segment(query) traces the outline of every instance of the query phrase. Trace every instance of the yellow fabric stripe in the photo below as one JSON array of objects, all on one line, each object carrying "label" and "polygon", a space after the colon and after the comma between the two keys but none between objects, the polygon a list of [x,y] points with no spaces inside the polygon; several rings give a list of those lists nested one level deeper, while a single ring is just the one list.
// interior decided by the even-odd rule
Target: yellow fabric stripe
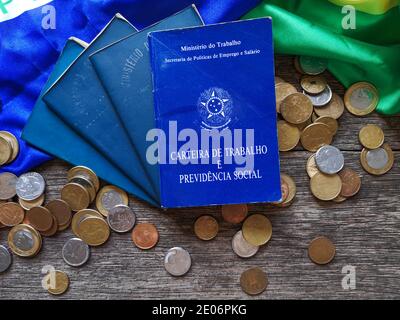
[{"label": "yellow fabric stripe", "polygon": [[352,5],[358,10],[371,14],[377,15],[386,13],[387,11],[396,6],[400,4],[400,0],[328,0],[337,5],[343,6],[346,5]]}]

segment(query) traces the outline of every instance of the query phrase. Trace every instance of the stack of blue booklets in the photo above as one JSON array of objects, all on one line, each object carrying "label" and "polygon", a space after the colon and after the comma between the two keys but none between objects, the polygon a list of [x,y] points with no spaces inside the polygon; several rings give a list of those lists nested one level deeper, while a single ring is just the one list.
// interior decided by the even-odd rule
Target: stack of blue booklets
[{"label": "stack of blue booklets", "polygon": [[205,26],[195,6],[191,6],[145,29],[139,31],[118,13],[89,45],[74,38],[69,39],[38,101],[23,133],[23,138],[33,145],[74,165],[84,165],[90,167],[103,179],[124,189],[134,196],[158,207],[166,208],[279,201],[281,197],[279,158],[276,123],[272,23],[269,18],[248,20]]}]

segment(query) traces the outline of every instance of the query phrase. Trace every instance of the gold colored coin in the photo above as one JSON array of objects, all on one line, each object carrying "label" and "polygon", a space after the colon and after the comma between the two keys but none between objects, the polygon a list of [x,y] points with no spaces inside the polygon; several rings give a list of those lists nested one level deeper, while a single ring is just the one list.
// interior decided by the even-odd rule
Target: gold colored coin
[{"label": "gold colored coin", "polygon": [[360,130],[359,135],[359,140],[360,142],[365,148],[370,149],[376,149],[382,146],[384,142],[385,138],[383,130],[378,126],[376,125],[370,124],[365,126]]},{"label": "gold colored coin", "polygon": [[285,83],[285,82],[281,77],[275,76],[275,85],[276,85],[280,83]]},{"label": "gold colored coin", "polygon": [[360,159],[362,166],[364,170],[373,175],[377,175],[377,176],[386,174],[387,172],[391,170],[394,164],[394,155],[392,150],[389,144],[385,143],[382,147],[376,149],[370,150],[364,148],[361,153]]},{"label": "gold colored coin", "polygon": [[324,117],[325,116],[333,118],[337,120],[338,119],[343,115],[345,109],[343,100],[340,96],[335,93],[334,92],[331,100],[327,105],[322,107],[314,108],[314,112],[320,117]]},{"label": "gold colored coin", "polygon": [[40,234],[32,227],[28,225],[24,224],[19,224],[11,229],[8,235],[8,243],[10,248],[13,253],[21,257],[32,257],[36,255],[40,251],[42,244],[42,239]]},{"label": "gold colored coin", "polygon": [[7,162],[7,164],[12,162],[15,160],[19,153],[19,144],[17,138],[11,133],[7,131],[0,131],[0,137],[4,138],[8,141],[11,146],[12,151],[9,159]]},{"label": "gold colored coin", "polygon": [[95,173],[94,171],[87,167],[83,166],[77,166],[70,169],[67,174],[68,181],[72,180],[73,178],[78,176],[83,177],[91,181],[95,187],[97,193],[100,187],[100,183],[99,179]]},{"label": "gold colored coin", "polygon": [[267,217],[261,214],[253,214],[246,219],[243,224],[242,228],[243,236],[247,242],[255,246],[259,246],[264,245],[271,239],[272,235],[272,227],[271,223]]},{"label": "gold colored coin", "polygon": [[57,233],[58,229],[58,225],[57,220],[55,216],[52,216],[52,220],[53,220],[51,227],[47,230],[46,231],[42,231],[40,232],[42,236],[48,237],[52,237],[53,236]]},{"label": "gold colored coin", "polygon": [[46,289],[50,294],[55,295],[61,295],[67,291],[69,286],[69,279],[66,273],[58,270],[53,270],[55,271],[51,271],[44,277],[43,282],[46,286]]},{"label": "gold colored coin", "polygon": [[76,176],[69,181],[71,183],[81,184],[79,185],[83,186],[88,192],[90,197],[90,203],[92,203],[96,197],[96,190],[94,185],[90,180],[83,176]]},{"label": "gold colored coin", "polygon": [[205,215],[200,217],[195,221],[194,227],[194,231],[196,235],[199,239],[207,241],[213,239],[217,236],[219,228],[219,224],[215,218],[209,215]]},{"label": "gold colored coin", "polygon": [[325,116],[321,117],[320,117],[315,120],[314,123],[321,123],[326,124],[329,128],[333,137],[337,133],[339,126],[337,120],[333,118]]},{"label": "gold colored coin", "polygon": [[12,149],[11,145],[8,140],[0,136],[0,166],[5,164],[8,162],[12,155]]},{"label": "gold colored coin", "polygon": [[315,175],[320,172],[316,163],[315,157],[316,155],[314,154],[310,156],[307,162],[306,170],[309,177],[311,178]]},{"label": "gold colored coin", "polygon": [[77,211],[85,209],[89,206],[90,202],[90,197],[89,193],[82,185],[74,183],[68,183],[62,188],[61,193],[61,199],[68,203],[68,204],[73,211]]},{"label": "gold colored coin", "polygon": [[102,188],[97,195],[96,200],[96,206],[99,211],[103,216],[107,217],[109,211],[113,208],[118,205],[128,205],[129,199],[127,193],[123,190],[115,186],[111,185],[107,185]]},{"label": "gold colored coin", "polygon": [[333,202],[338,203],[342,203],[346,201],[347,199],[347,198],[341,195],[338,196],[338,197],[332,200]]},{"label": "gold colored coin", "polygon": [[313,123],[312,118],[312,116],[310,119],[305,122],[304,123],[295,125],[300,131],[300,133],[308,126]]},{"label": "gold colored coin", "polygon": [[282,185],[286,185],[288,188],[288,193],[285,200],[283,202],[275,204],[278,206],[281,207],[286,207],[290,206],[293,202],[295,198],[297,192],[297,188],[294,180],[288,175],[284,173],[281,173],[281,180],[285,183]]},{"label": "gold colored coin", "polygon": [[314,239],[310,244],[308,250],[308,254],[311,260],[315,263],[320,265],[324,265],[327,264],[332,261],[335,255],[336,249],[334,245],[328,238],[322,236]]},{"label": "gold colored coin", "polygon": [[281,113],[283,118],[287,121],[292,124],[300,124],[306,122],[311,116],[313,112],[313,105],[311,101],[308,97],[301,93],[295,93],[290,95],[283,100],[281,104]]},{"label": "gold colored coin", "polygon": [[296,147],[300,140],[300,132],[299,128],[283,120],[279,120],[277,125],[278,131],[279,150],[282,151],[288,151],[293,149]]},{"label": "gold colored coin", "polygon": [[307,150],[311,152],[316,152],[320,148],[325,145],[330,145],[333,139],[331,131],[327,125],[320,123],[313,123],[304,129],[301,135],[300,139],[303,147]]},{"label": "gold colored coin", "polygon": [[303,76],[300,83],[302,88],[308,93],[312,95],[316,95],[321,93],[326,89],[327,83],[324,77],[320,76]]},{"label": "gold colored coin", "polygon": [[90,217],[94,217],[103,218],[103,217],[98,211],[91,209],[85,209],[78,211],[73,217],[71,222],[73,234],[74,233],[77,237],[81,237],[79,233],[79,225],[81,221],[85,218]]},{"label": "gold colored coin", "polygon": [[108,239],[110,235],[110,229],[107,223],[103,218],[95,217],[86,217],[79,223],[78,228],[78,232],[80,235],[82,240],[87,244],[91,246],[99,246],[105,243]]},{"label": "gold colored coin", "polygon": [[260,294],[265,291],[268,285],[268,281],[266,273],[261,269],[256,267],[255,268],[251,268],[242,273],[241,277],[240,278],[240,284],[243,291],[249,295],[256,295]]},{"label": "gold colored coin", "polygon": [[40,197],[32,201],[27,201],[20,198],[18,198],[18,201],[20,205],[23,209],[28,210],[32,209],[33,207],[37,207],[42,205],[43,204],[45,199],[45,195],[43,193]]},{"label": "gold colored coin", "polygon": [[4,225],[10,227],[16,226],[17,225],[23,222],[25,216],[25,212],[22,207],[18,204],[13,202],[7,202],[5,203],[0,205],[0,222]]},{"label": "gold colored coin", "polygon": [[274,202],[271,204],[276,205],[281,205],[286,201],[288,197],[290,192],[289,187],[289,186],[284,179],[281,178],[281,200],[277,202]]},{"label": "gold colored coin", "polygon": [[276,97],[276,108],[278,113],[280,113],[280,106],[283,100],[290,95],[298,92],[296,88],[292,85],[286,82],[279,82],[281,83],[276,83],[275,87]]},{"label": "gold colored coin", "polygon": [[333,200],[339,196],[341,192],[342,186],[342,182],[338,174],[329,175],[319,172],[312,177],[310,181],[312,194],[318,199],[324,201],[329,201]]},{"label": "gold colored coin", "polygon": [[379,94],[376,88],[372,84],[365,82],[354,83],[345,93],[344,102],[346,107],[351,114],[358,116],[364,116],[369,114],[373,112],[376,108],[379,102]]}]

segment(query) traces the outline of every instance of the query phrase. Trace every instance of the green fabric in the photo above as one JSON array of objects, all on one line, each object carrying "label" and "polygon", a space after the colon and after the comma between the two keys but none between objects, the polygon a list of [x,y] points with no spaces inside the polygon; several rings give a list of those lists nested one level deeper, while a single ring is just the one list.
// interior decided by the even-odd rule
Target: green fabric
[{"label": "green fabric", "polygon": [[299,0],[295,1],[279,0],[266,0],[251,11],[243,18],[247,19],[265,16],[273,17],[275,52],[284,54],[317,56],[328,59],[328,68],[343,85],[347,87],[356,82],[363,81],[369,82],[376,86],[380,95],[380,100],[377,111],[386,115],[392,115],[400,112],[400,8],[396,7],[381,15],[372,15],[356,11],[356,30],[343,30],[342,25],[342,20],[345,15],[341,13],[342,8],[325,0]]}]

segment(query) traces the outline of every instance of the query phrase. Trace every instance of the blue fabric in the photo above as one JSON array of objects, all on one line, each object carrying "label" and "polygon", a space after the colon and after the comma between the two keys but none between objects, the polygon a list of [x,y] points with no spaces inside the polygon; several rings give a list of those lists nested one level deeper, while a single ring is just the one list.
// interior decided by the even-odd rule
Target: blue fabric
[{"label": "blue fabric", "polygon": [[24,13],[16,18],[0,23],[0,101],[0,129],[12,132],[19,139],[20,147],[20,153],[18,157],[12,164],[0,168],[0,172],[9,171],[18,175],[50,159],[49,156],[29,146],[20,138],[21,132],[38,97],[67,39],[72,35],[87,41],[93,39],[115,13],[119,12],[128,19],[138,28],[142,28],[166,17],[184,8],[192,3],[196,4],[206,24],[238,19],[245,13],[257,5],[260,0],[111,0],[54,0],[48,4],[56,8],[56,29],[44,30],[41,25],[43,17],[42,8],[33,9]]}]

